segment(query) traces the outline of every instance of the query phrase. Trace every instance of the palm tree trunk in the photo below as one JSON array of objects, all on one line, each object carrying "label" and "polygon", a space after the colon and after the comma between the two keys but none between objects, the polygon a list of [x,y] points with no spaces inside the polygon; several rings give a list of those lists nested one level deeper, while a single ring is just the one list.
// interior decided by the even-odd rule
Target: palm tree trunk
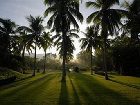
[{"label": "palm tree trunk", "polygon": [[35,43],[35,49],[34,62],[34,68],[32,76],[35,76],[36,64],[36,41]]},{"label": "palm tree trunk", "polygon": [[107,71],[107,67],[106,56],[106,38],[104,38],[103,45],[103,58],[104,66],[105,78],[106,80],[110,79],[108,77]]},{"label": "palm tree trunk", "polygon": [[66,80],[66,47],[65,49],[66,45],[65,47],[66,37],[65,39],[66,32],[64,31],[62,36],[63,38],[63,43],[62,41],[63,47],[63,55],[62,68],[62,80],[60,81],[65,82]]},{"label": "palm tree trunk", "polygon": [[23,74],[25,74],[25,45],[23,48],[22,57],[23,61],[23,65],[22,70]]},{"label": "palm tree trunk", "polygon": [[46,50],[43,52],[45,52],[45,56],[44,67],[43,74],[45,74],[46,66]]},{"label": "palm tree trunk", "polygon": [[65,82],[66,80],[66,64],[65,66],[66,58],[64,54],[63,58],[62,67],[63,65],[62,70],[62,80],[60,81]]},{"label": "palm tree trunk", "polygon": [[102,26],[102,30],[101,35],[103,39],[103,61],[104,65],[103,68],[104,66],[105,80],[106,80],[110,79],[108,78],[107,69],[106,54],[106,44],[108,33],[107,27],[106,26],[106,22],[104,22],[108,19],[107,18],[105,14],[103,14],[102,23],[101,22]]},{"label": "palm tree trunk", "polygon": [[138,35],[139,33],[135,31],[134,30],[136,29],[131,29],[131,37],[132,41],[138,42],[137,41],[139,40]]},{"label": "palm tree trunk", "polygon": [[92,46],[91,49],[91,75],[93,75],[92,64]]}]

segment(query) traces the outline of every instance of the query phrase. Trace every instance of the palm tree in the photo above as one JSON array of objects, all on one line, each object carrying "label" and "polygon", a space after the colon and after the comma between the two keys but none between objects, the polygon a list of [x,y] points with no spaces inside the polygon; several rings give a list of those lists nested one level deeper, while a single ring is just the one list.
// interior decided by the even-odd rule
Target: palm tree
[{"label": "palm tree", "polygon": [[4,50],[3,52],[6,52],[4,53],[9,52],[10,52],[10,46],[11,34],[12,36],[15,32],[14,33],[16,25],[16,24],[10,20],[8,19],[4,19],[0,18],[0,39],[1,39],[0,43],[2,44],[1,47],[5,49]]},{"label": "palm tree", "polygon": [[20,42],[20,37],[17,35],[14,35],[10,36],[10,44],[11,54],[15,55],[20,56],[21,52],[20,45],[19,40]]},{"label": "palm tree", "polygon": [[16,31],[16,32],[18,35],[19,36],[18,39],[19,48],[18,48],[22,57],[23,64],[22,65],[22,71],[24,75],[25,71],[25,67],[26,69],[25,60],[25,50],[28,51],[29,54],[32,53],[32,50],[34,47],[31,40],[31,36],[29,35],[28,34],[27,30],[25,30],[23,26],[19,26]]},{"label": "palm tree", "polygon": [[78,30],[79,26],[76,20],[76,19],[81,21],[80,22],[84,21],[83,20],[83,17],[81,13],[79,11],[79,1],[75,0],[44,0],[44,3],[49,6],[46,10],[44,14],[46,15],[44,16],[48,16],[48,14],[52,14],[48,21],[48,23],[47,23],[49,27],[56,31],[56,33],[60,34],[61,32],[62,38],[62,43],[61,43],[63,47],[62,53],[63,55],[62,60],[63,58],[62,67],[63,65],[62,76],[62,81],[65,81],[66,79],[66,70],[65,66],[67,55],[67,48],[66,44],[68,39],[67,38],[67,33],[70,29],[72,24],[73,25],[75,29],[76,27]]},{"label": "palm tree", "polygon": [[95,50],[100,44],[100,39],[99,41],[100,37],[98,36],[99,28],[99,27],[95,25],[93,26],[87,27],[86,31],[88,32],[84,33],[85,37],[86,38],[82,38],[81,37],[80,42],[82,42],[81,47],[81,49],[87,49],[85,50],[90,51],[91,58],[90,62],[91,60],[91,68],[90,66],[91,71],[91,75],[93,75],[92,64],[93,64],[92,61],[92,56],[93,58],[92,54],[93,52],[92,51],[93,47]]},{"label": "palm tree", "polygon": [[35,52],[34,55],[35,53],[34,58],[34,67],[33,74],[31,75],[35,76],[36,64],[36,49],[39,44],[39,39],[41,35],[44,30],[43,24],[42,26],[43,21],[42,17],[39,16],[35,17],[34,17],[30,15],[31,16],[27,17],[27,19],[29,23],[29,27],[23,26],[20,27],[20,30],[26,30],[24,31],[28,32],[28,40],[27,44],[30,45],[34,44],[34,48]]},{"label": "palm tree", "polygon": [[0,60],[1,66],[5,66],[3,65],[7,66],[8,64],[8,60],[12,60],[10,59],[6,59],[10,56],[8,55],[11,55],[11,48],[12,50],[11,46],[12,48],[11,42],[15,33],[14,30],[15,32],[16,24],[9,19],[4,19],[0,18]]},{"label": "palm tree", "polygon": [[[66,55],[67,53],[66,59],[67,64],[73,57],[73,52],[75,49],[74,42],[73,38],[79,38],[78,34],[76,33],[80,31],[76,29],[72,29],[67,32],[67,37],[66,35],[67,42],[65,44],[66,47],[67,45],[66,50]],[[59,50],[60,59],[61,58],[63,58],[63,53],[64,47],[62,43],[63,43],[63,39],[61,34],[58,34],[52,37],[52,38],[54,41],[54,45],[57,46],[57,50]]]},{"label": "palm tree", "polygon": [[52,38],[51,40],[50,35],[51,37],[50,32],[46,32],[48,33],[44,32],[40,39],[40,41],[39,41],[41,46],[43,49],[45,53],[45,55],[44,68],[43,73],[45,73],[46,67],[46,61],[47,53],[46,52],[49,47],[51,47],[52,43]]},{"label": "palm tree", "polygon": [[93,12],[89,17],[88,15],[87,21],[88,23],[92,22],[98,24],[100,24],[101,30],[101,36],[103,40],[103,58],[104,64],[105,78],[107,81],[108,77],[107,71],[106,60],[106,42],[109,35],[114,35],[114,32],[115,34],[117,28],[119,28],[120,20],[122,15],[125,11],[117,9],[110,8],[115,4],[119,4],[119,0],[97,0],[94,2],[90,1],[86,3],[87,8],[88,7],[92,7],[97,9],[97,11]]},{"label": "palm tree", "polygon": [[126,13],[127,11],[128,13],[127,17],[128,19],[126,23],[127,29],[129,29],[131,34],[131,39],[135,40],[133,41],[138,41],[139,40],[138,35],[140,32],[140,24],[139,26],[140,22],[140,13],[139,15],[140,11],[140,0],[134,0],[132,1],[134,2],[130,3],[126,1],[121,5],[126,9]]}]

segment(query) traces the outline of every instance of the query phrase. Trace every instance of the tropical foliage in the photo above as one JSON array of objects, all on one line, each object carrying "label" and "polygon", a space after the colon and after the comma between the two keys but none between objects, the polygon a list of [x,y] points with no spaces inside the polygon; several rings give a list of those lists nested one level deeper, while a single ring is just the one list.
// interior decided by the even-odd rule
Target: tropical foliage
[{"label": "tropical foliage", "polygon": [[[94,12],[90,14],[87,18],[87,23],[90,23],[85,32],[81,32],[85,36],[81,38],[79,31],[79,22],[83,22],[83,17],[79,9],[80,4],[79,0],[44,0],[44,4],[45,4],[47,8],[44,12],[44,16],[48,19],[46,26],[43,26],[44,18],[40,16],[35,17],[31,15],[26,18],[29,25],[27,26],[19,26],[14,22],[9,19],[4,19],[0,18],[0,67],[4,67],[15,70],[20,72],[25,73],[27,69],[33,69],[33,76],[35,76],[35,73],[38,69],[42,62],[41,70],[43,66],[43,74],[47,69],[54,68],[48,65],[52,65],[47,61],[53,62],[57,65],[60,70],[60,62],[52,59],[47,58],[47,50],[54,45],[59,51],[59,55],[62,62],[62,81],[66,81],[66,76],[67,66],[72,67],[69,66],[73,57],[74,50],[76,49],[74,41],[80,38],[82,52],[81,50],[77,56],[78,60],[74,65],[83,68],[87,68],[91,70],[91,74],[93,74],[93,70],[97,71],[96,70],[95,66],[102,69],[105,73],[105,79],[108,79],[107,71],[114,70],[118,71],[121,74],[129,75],[132,74],[137,74],[137,72],[140,68],[139,63],[139,57],[140,36],[139,38],[140,30],[140,8],[140,4],[139,0],[134,0],[131,2],[125,1],[119,6],[119,0],[100,0],[88,1],[85,5],[89,8],[93,8]],[[37,60],[37,49],[44,49],[44,59],[40,60]],[[34,59],[26,56],[27,52],[29,54],[34,53]],[[120,7],[119,8],[115,8],[114,4]]]},{"label": "tropical foliage", "polygon": [[23,26],[19,27],[19,29],[24,31],[28,33],[29,39],[28,38],[27,42],[29,45],[33,45],[34,43],[34,48],[35,52],[34,55],[35,53],[34,58],[34,67],[33,76],[35,76],[36,64],[36,49],[38,45],[39,47],[40,38],[42,37],[40,37],[44,30],[44,28],[42,24],[43,20],[42,17],[37,16],[39,17],[34,17],[30,15],[31,16],[27,17],[27,19],[29,23],[29,27]]},{"label": "tropical foliage", "polygon": [[113,35],[115,34],[117,29],[118,29],[120,24],[121,24],[120,19],[121,21],[121,15],[126,12],[124,10],[116,9],[112,8],[113,5],[118,4],[119,4],[119,0],[97,0],[94,2],[90,1],[86,3],[87,8],[88,7],[92,7],[96,9],[98,9],[90,15],[87,19],[87,21],[88,23],[93,22],[95,24],[99,24],[101,28],[101,36],[103,41],[102,45],[103,43],[103,55],[104,67],[105,75],[105,79],[108,79],[107,71],[106,54],[106,49],[107,51],[106,46],[107,46],[106,43],[109,35]]},{"label": "tropical foliage", "polygon": [[[44,0],[44,3],[48,6],[49,6],[46,10],[44,14],[46,15],[44,16],[48,16],[48,14],[52,14],[47,23],[48,27],[53,29],[56,33],[60,35],[61,38],[59,39],[62,39],[62,42],[58,44],[61,45],[61,49],[60,53],[62,54],[63,64],[62,62],[63,67],[62,71],[63,69],[62,81],[65,81],[66,75],[66,62],[68,58],[68,56],[71,56],[72,51],[74,48],[72,44],[71,45],[71,41],[70,37],[67,36],[69,35],[67,35],[71,28],[72,25],[73,27],[78,29],[79,27],[78,23],[77,23],[76,19],[80,21],[81,22],[83,21],[83,17],[81,13],[79,11],[79,1],[75,0]],[[72,46],[72,49],[67,49],[68,46],[66,45]],[[68,53],[69,52],[71,53]]]},{"label": "tropical foliage", "polygon": [[90,66],[91,71],[91,75],[93,75],[93,66],[92,68],[93,64],[92,62],[93,54],[92,56],[93,51],[93,47],[95,49],[100,47],[101,39],[102,38],[98,35],[99,31],[99,27],[97,26],[90,26],[92,27],[87,27],[86,31],[88,32],[84,33],[85,37],[86,38],[82,38],[81,37],[80,42],[82,42],[81,47],[81,49],[85,49],[90,52],[90,56],[91,68]]}]

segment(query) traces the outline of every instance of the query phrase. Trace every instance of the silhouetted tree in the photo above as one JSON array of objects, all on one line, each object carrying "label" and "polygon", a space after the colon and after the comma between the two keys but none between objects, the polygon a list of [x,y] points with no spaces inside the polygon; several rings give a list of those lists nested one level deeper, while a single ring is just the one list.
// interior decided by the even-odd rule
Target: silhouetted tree
[{"label": "silhouetted tree", "polygon": [[28,32],[24,27],[25,26],[19,26],[16,31],[18,35],[19,39],[18,37],[19,48],[22,58],[22,72],[25,73],[26,66],[25,68],[26,65],[25,64],[25,50],[28,51],[29,55],[32,51],[32,50],[34,47],[31,40],[31,37]]},{"label": "silhouetted tree", "polygon": [[140,30],[140,0],[133,0],[131,3],[126,1],[121,5],[126,9],[127,15],[126,14],[127,17],[126,24],[125,24],[127,29],[130,31],[131,35],[131,39],[137,42],[139,39],[138,34],[139,36]]},{"label": "silhouetted tree", "polygon": [[[75,49],[74,42],[73,44],[74,40],[71,38],[79,38],[78,33],[77,35],[78,30],[74,29],[72,29],[68,31],[66,35],[66,40],[68,41],[65,42],[65,46],[68,46],[65,48],[66,52],[66,56],[67,54],[66,58],[66,62],[67,64],[69,60],[70,61],[73,57],[73,52]],[[62,43],[63,43],[63,39],[61,34],[58,34],[54,36],[51,38],[55,41],[54,44],[56,47],[57,45],[57,49],[61,51],[59,51],[60,58],[63,58],[63,53],[64,47]]]},{"label": "silhouetted tree", "polygon": [[46,15],[44,16],[48,16],[48,14],[52,14],[48,21],[48,26],[54,28],[52,29],[56,31],[56,33],[63,33],[61,34],[62,36],[62,43],[61,43],[63,47],[63,52],[61,52],[63,55],[63,64],[62,62],[63,68],[62,77],[62,81],[66,81],[66,70],[65,66],[67,54],[67,50],[66,52],[67,47],[66,44],[68,40],[67,33],[70,29],[71,25],[75,26],[73,27],[75,28],[79,28],[78,24],[76,20],[76,19],[81,21],[80,22],[84,21],[83,20],[83,17],[81,13],[79,11],[79,1],[75,0],[44,0],[44,3],[49,6],[46,10],[44,14]]},{"label": "silhouetted tree", "polygon": [[19,27],[22,29],[20,30],[24,30],[29,33],[28,34],[29,38],[28,36],[29,40],[28,38],[28,43],[26,43],[30,45],[34,44],[34,48],[35,52],[34,55],[35,53],[34,58],[34,65],[33,76],[35,76],[36,64],[36,49],[39,44],[39,39],[44,30],[44,28],[42,24],[43,22],[43,18],[39,16],[35,17],[34,17],[30,15],[31,16],[27,17],[27,19],[29,23],[29,27],[23,26]]},{"label": "silhouetted tree", "polygon": [[87,22],[89,23],[92,22],[100,25],[101,27],[101,35],[103,42],[103,58],[104,64],[105,78],[107,81],[108,77],[107,73],[106,58],[106,45],[107,39],[109,35],[114,35],[115,31],[116,33],[116,28],[119,28],[119,25],[122,13],[126,12],[125,11],[117,9],[111,8],[114,4],[119,4],[119,0],[97,0],[94,2],[90,1],[86,3],[87,8],[88,7],[92,7],[98,9],[98,10],[94,12],[87,18]]},{"label": "silhouetted tree", "polygon": [[14,33],[16,26],[16,24],[9,19],[4,19],[0,18],[0,58],[1,58],[0,60],[1,66],[8,66],[8,63],[9,65],[11,59],[9,58],[13,56],[11,56],[11,52],[12,46],[15,44],[11,42],[15,41],[13,39],[15,32]]},{"label": "silhouetted tree", "polygon": [[51,47],[52,43],[52,39],[49,37],[51,36],[49,32],[46,33],[45,31],[40,39],[40,41],[39,41],[42,48],[43,48],[45,55],[44,68],[43,73],[45,73],[46,67],[46,56],[47,58],[46,54],[48,54],[46,52],[49,47]]},{"label": "silhouetted tree", "polygon": [[82,38],[81,37],[80,42],[82,42],[81,47],[83,49],[85,49],[90,52],[90,56],[91,68],[90,66],[91,71],[91,75],[93,75],[93,71],[92,68],[93,70],[92,65],[93,63],[92,62],[93,54],[92,56],[93,51],[91,50],[98,48],[96,47],[100,46],[101,41],[100,43],[100,37],[98,35],[99,31],[99,27],[97,26],[89,26],[91,27],[87,27],[86,31],[88,32],[84,33],[85,37],[86,38]]}]

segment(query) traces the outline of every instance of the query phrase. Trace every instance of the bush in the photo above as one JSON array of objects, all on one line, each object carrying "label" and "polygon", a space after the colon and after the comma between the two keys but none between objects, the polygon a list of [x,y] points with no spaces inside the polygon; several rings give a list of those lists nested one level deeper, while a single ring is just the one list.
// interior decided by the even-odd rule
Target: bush
[{"label": "bush", "polygon": [[79,73],[79,69],[80,68],[76,67],[74,69],[75,72]]},{"label": "bush", "polygon": [[15,76],[5,79],[0,80],[0,86],[3,85],[4,85],[14,82],[16,80],[16,76]]},{"label": "bush", "polygon": [[105,76],[105,75],[104,71],[95,71],[95,75],[96,74],[100,75]]},{"label": "bush", "polygon": [[24,75],[16,71],[10,70],[12,69],[4,68],[0,68],[0,80],[1,80],[13,77],[14,77],[15,75],[16,79],[20,79],[24,77]]}]

